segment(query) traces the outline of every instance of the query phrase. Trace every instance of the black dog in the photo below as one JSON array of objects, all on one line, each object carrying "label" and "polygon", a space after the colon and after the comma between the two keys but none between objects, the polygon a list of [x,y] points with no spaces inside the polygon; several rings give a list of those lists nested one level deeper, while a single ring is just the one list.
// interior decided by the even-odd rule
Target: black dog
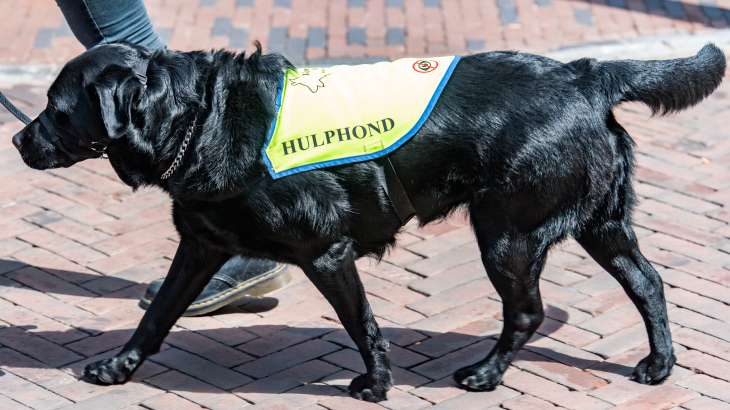
[{"label": "black dog", "polygon": [[[355,267],[355,260],[365,255],[383,256],[403,224],[380,184],[384,170],[376,161],[350,164],[252,183],[264,170],[260,153],[275,111],[275,98],[282,74],[289,64],[282,56],[257,52],[249,56],[222,51],[186,53],[121,44],[95,47],[67,64],[48,92],[49,105],[43,114],[12,139],[27,164],[36,169],[67,167],[83,159],[106,154],[121,179],[132,187],[154,184],[172,196],[174,222],[182,238],[167,278],[130,341],[117,356],[89,365],[83,374],[96,383],[124,383],[147,357],[157,351],[171,327],[227,258],[239,253],[298,265],[330,302],[361,353],[368,371],[351,381],[352,396],[371,401],[382,401],[393,382],[387,355],[388,346],[373,317]],[[652,352],[636,366],[633,377],[640,383],[656,383],[667,376],[675,362],[660,276],[640,253],[630,217],[634,203],[632,139],[613,116],[612,108],[623,101],[641,101],[660,114],[679,111],[701,101],[721,83],[726,64],[722,50],[708,44],[695,57],[664,61],[624,61],[606,62],[584,59],[565,64],[535,55],[497,52],[466,56],[459,62],[428,120],[411,140],[389,156],[423,225],[446,217],[459,207],[467,207],[487,271],[504,304],[504,327],[496,347],[480,362],[455,372],[455,380],[473,390],[494,390],[507,367],[544,318],[538,280],[550,248],[570,235],[621,284],[645,320]],[[181,163],[169,179],[160,179],[174,161],[189,131],[190,143]]]}]

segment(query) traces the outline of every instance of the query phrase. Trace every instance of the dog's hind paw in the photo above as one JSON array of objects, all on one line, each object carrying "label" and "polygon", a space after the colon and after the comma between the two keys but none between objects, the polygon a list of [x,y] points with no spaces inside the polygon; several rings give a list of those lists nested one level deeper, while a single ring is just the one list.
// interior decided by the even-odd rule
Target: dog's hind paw
[{"label": "dog's hind paw", "polygon": [[120,354],[120,355],[93,363],[86,366],[83,372],[84,377],[91,382],[95,384],[120,384],[129,380],[141,361],[137,355],[128,355]]},{"label": "dog's hind paw", "polygon": [[670,375],[671,369],[676,362],[676,358],[674,354],[670,354],[664,356],[656,354],[650,354],[650,355],[641,360],[634,370],[631,378],[635,381],[641,384],[659,384],[664,381],[664,379]]},{"label": "dog's hind paw", "polygon": [[475,365],[473,366],[468,366],[460,369],[454,373],[453,377],[455,381],[469,390],[480,391],[491,391],[495,389],[502,379],[502,373],[488,367]]},{"label": "dog's hind paw", "polygon": [[387,376],[382,377],[383,380],[374,381],[366,374],[360,375],[353,379],[348,389],[352,397],[360,400],[372,402],[379,402],[387,399],[387,391],[393,386],[394,382],[389,370]]}]

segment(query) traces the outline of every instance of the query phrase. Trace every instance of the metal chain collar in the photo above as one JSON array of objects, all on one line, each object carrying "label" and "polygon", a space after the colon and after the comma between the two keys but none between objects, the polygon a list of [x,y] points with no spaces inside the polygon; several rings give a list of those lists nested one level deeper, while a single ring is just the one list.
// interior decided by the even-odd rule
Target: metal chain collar
[{"label": "metal chain collar", "polygon": [[165,173],[161,177],[162,180],[168,179],[175,171],[182,161],[184,155],[191,139],[195,126],[197,118],[196,118],[188,130],[178,153],[175,159],[171,165]]}]

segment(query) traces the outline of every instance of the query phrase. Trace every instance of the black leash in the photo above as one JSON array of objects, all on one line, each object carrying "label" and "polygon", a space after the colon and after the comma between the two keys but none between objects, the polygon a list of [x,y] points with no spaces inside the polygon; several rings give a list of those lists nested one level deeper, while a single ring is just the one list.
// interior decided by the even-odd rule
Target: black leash
[{"label": "black leash", "polygon": [[0,103],[12,114],[18,119],[26,125],[30,123],[31,119],[23,113],[16,107],[6,98],[2,92],[0,92]]}]

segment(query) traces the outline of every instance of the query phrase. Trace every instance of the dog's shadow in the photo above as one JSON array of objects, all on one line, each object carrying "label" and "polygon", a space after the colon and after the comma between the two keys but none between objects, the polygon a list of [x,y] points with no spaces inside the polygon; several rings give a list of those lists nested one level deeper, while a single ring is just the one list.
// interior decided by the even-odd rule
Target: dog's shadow
[{"label": "dog's shadow", "polygon": [[[365,369],[356,347],[340,324],[333,320],[320,327],[308,327],[306,322],[295,326],[266,325],[208,328],[195,332],[179,326],[167,337],[161,352],[150,357],[136,372],[132,381],[143,381],[164,389],[206,393],[234,392],[272,394],[281,392],[281,385],[298,379],[295,368],[313,360],[332,372],[312,379],[300,380],[292,385],[323,381],[345,391],[350,379]],[[85,365],[115,355],[134,332],[133,327],[103,331],[84,328],[88,338],[75,328],[63,331],[38,330],[29,317],[27,326],[16,319],[13,325],[0,329],[0,368],[13,373],[13,369],[60,369],[81,379]],[[391,359],[397,384],[414,388],[440,380],[439,386],[457,386],[450,378],[453,371],[481,360],[495,344],[501,330],[501,322],[484,318],[492,324],[476,335],[453,332],[428,332],[385,325],[381,328],[383,335],[391,341]],[[143,288],[138,282],[118,277],[100,277],[79,272],[55,271],[50,275],[46,267],[41,269],[10,260],[0,260],[0,298],[6,291],[25,286],[60,296],[138,299]],[[580,371],[601,363],[611,364],[600,371],[625,376],[631,374],[633,368],[619,364],[602,362],[589,355],[576,356],[546,348],[528,345],[520,352],[514,364],[518,367],[561,365],[572,366]],[[275,295],[261,298],[245,298],[208,315],[225,321],[225,315],[230,313],[259,314],[274,310],[280,302]],[[174,372],[185,373],[200,381],[193,383],[169,383]],[[568,313],[552,305],[547,306],[548,316],[558,320],[567,320]],[[307,357],[305,342],[318,347],[324,352],[318,356]],[[56,286],[54,278],[74,279],[79,285]],[[537,341],[558,329],[533,337],[532,341]],[[304,356],[291,356],[300,347]],[[184,318],[188,325],[197,318]],[[248,348],[247,343],[257,344],[256,348]],[[48,344],[48,350],[37,347]],[[136,287],[136,292],[124,291]],[[239,341],[242,335],[250,336]],[[311,394],[319,394],[315,388]]]},{"label": "dog's shadow", "polygon": [[[291,345],[282,337],[282,346],[270,345],[271,354],[258,358],[232,346],[223,347],[199,346],[201,350],[192,349],[188,340],[201,337],[190,330],[178,330],[167,338],[160,353],[149,357],[133,376],[132,383],[141,381],[163,389],[204,393],[219,393],[223,390],[247,394],[281,394],[282,385],[292,384],[290,388],[317,382],[324,382],[345,391],[351,378],[365,370],[356,348],[342,327],[333,322],[333,326],[328,329],[292,326],[286,329],[289,337],[292,333],[306,334],[327,332],[322,336]],[[396,385],[415,388],[438,381],[440,387],[458,387],[449,377],[458,369],[481,360],[495,344],[498,333],[477,336],[455,332],[431,333],[432,338],[423,341],[443,339],[453,343],[440,355],[424,355],[391,343],[391,357]],[[119,352],[121,346],[91,357],[83,358],[84,350],[78,346],[74,348],[78,360],[59,366],[53,366],[45,363],[58,363],[58,358],[53,351],[25,351],[17,346],[0,347],[0,366],[11,372],[17,368],[50,369],[55,367],[86,382],[82,375],[85,365],[110,357]],[[588,360],[537,347],[528,346],[519,353],[514,365],[518,368],[562,363],[583,363],[577,369],[585,369],[593,365],[606,362]],[[326,353],[318,357],[291,357],[291,352],[306,343],[321,349],[325,344]],[[122,344],[131,336],[131,329],[105,331],[101,336],[107,341],[115,340]],[[626,376],[632,373],[633,367],[611,363],[602,367],[601,372]],[[22,330],[44,339],[59,340],[62,332],[34,331],[35,325],[22,326]],[[218,337],[233,339],[240,328],[205,329],[214,332]],[[384,326],[382,330],[387,337],[412,330]],[[198,382],[169,382],[180,377],[179,372],[194,377]],[[8,353],[8,347],[34,358],[15,360],[18,353]],[[311,366],[325,372],[311,380]],[[205,360],[209,362],[203,368],[195,366]],[[236,357],[235,365],[231,365],[230,356]],[[265,332],[265,326],[260,326],[258,331]],[[248,356],[241,364],[240,356]],[[258,366],[256,360],[262,361]]]}]

